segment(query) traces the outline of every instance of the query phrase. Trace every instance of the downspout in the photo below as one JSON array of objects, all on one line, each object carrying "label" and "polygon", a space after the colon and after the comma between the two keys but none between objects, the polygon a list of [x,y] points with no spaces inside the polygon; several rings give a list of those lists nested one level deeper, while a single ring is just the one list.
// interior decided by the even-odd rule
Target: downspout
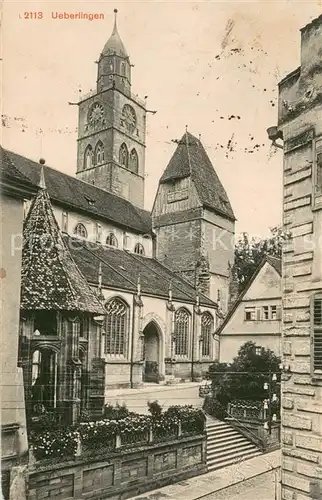
[{"label": "downspout", "polygon": [[137,284],[137,290],[136,294],[133,294],[132,311],[132,326],[131,331],[132,329],[131,338],[131,347],[130,368],[130,387],[133,388],[133,368],[134,360],[133,362],[134,354],[134,344],[135,334],[134,336],[135,328],[135,315],[136,305],[140,306],[142,305],[141,298],[141,293],[140,274],[138,275]]},{"label": "downspout", "polygon": [[134,348],[134,338],[135,318],[135,307],[136,303],[135,298],[135,294],[133,294],[132,313],[132,319],[131,338],[131,348],[130,367],[130,387],[133,388],[133,366]]},{"label": "downspout", "polygon": [[192,337],[192,348],[191,367],[191,381],[193,381],[194,375],[194,354],[195,330],[195,305],[193,305],[193,312]]}]

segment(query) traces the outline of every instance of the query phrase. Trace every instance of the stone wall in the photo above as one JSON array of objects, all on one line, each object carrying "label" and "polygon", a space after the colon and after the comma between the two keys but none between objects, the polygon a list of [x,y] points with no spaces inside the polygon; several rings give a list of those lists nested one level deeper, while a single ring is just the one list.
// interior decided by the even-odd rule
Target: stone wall
[{"label": "stone wall", "polygon": [[313,368],[313,320],[311,313],[311,305],[315,294],[322,291],[321,241],[322,219],[321,204],[318,203],[318,149],[322,134],[322,109],[321,102],[322,56],[321,52],[322,38],[322,16],[302,29],[301,68],[290,74],[279,84],[279,119],[278,128],[282,132],[284,141],[284,206],[283,215],[284,229],[291,233],[291,238],[285,243],[283,251],[283,352],[285,371],[282,377],[282,500],[295,500],[322,499],[322,372]]},{"label": "stone wall", "polygon": [[162,443],[142,446],[135,448],[110,452],[108,454],[86,459],[78,457],[74,461],[58,463],[54,465],[42,466],[38,463],[29,470],[29,500],[35,500],[47,498],[54,500],[79,499],[111,499],[116,500],[128,498],[156,488],[206,472],[206,440],[204,436],[196,436],[177,439],[169,443]]}]

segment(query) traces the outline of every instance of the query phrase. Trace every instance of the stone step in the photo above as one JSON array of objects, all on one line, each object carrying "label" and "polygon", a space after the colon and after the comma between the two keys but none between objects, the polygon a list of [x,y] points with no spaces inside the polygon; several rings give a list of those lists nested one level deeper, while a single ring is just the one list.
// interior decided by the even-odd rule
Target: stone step
[{"label": "stone step", "polygon": [[232,464],[237,463],[254,456],[260,455],[262,454],[258,447],[254,444],[241,433],[228,423],[219,421],[207,421],[206,429],[207,437],[207,468],[209,472]]},{"label": "stone step", "polygon": [[235,444],[236,445],[232,444],[229,446],[222,446],[214,449],[208,450],[207,448],[207,461],[214,457],[218,458],[223,456],[230,455],[234,455],[234,456],[238,453],[244,451],[249,451],[251,448],[253,451],[257,451],[256,447],[250,443],[246,442],[243,443]]},{"label": "stone step", "polygon": [[217,461],[213,459],[208,462],[207,460],[207,468],[208,472],[209,472],[232,465],[239,462],[261,455],[261,451],[250,451],[252,452],[242,454],[238,456],[239,455],[233,455],[229,458],[225,457],[227,458],[224,460],[219,459]]},{"label": "stone step", "polygon": [[220,430],[216,431],[211,430],[211,431],[206,430],[207,436],[211,437],[215,436],[219,438],[219,437],[232,436],[239,436],[242,434],[240,433],[234,429],[231,428],[231,429]]},{"label": "stone step", "polygon": [[[224,438],[219,439],[221,440],[207,440],[207,450],[213,449],[215,447],[233,444],[235,443],[236,444],[241,442],[245,442],[245,439],[243,436],[239,436],[241,437],[228,438],[230,437]],[[247,439],[246,441],[249,442]]]},{"label": "stone step", "polygon": [[214,422],[208,423],[207,421],[206,425],[207,429],[222,428],[228,428],[231,426],[228,424],[223,422],[213,423]]}]

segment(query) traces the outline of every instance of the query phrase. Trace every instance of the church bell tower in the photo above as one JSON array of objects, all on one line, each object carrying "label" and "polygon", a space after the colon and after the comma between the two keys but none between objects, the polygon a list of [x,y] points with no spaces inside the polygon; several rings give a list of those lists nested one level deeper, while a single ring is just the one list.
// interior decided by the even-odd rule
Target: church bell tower
[{"label": "church bell tower", "polygon": [[82,180],[113,193],[128,200],[140,208],[144,208],[145,149],[146,123],[146,113],[145,102],[131,93],[131,65],[129,57],[117,30],[117,10],[115,9],[114,28],[100,55],[98,62],[97,85],[96,90],[84,96],[79,103],[79,116],[77,162],[77,177]]}]

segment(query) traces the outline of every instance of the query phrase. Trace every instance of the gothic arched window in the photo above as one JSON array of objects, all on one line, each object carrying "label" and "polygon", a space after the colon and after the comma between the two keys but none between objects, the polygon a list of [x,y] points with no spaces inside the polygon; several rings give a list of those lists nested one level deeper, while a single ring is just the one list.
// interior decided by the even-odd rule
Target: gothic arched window
[{"label": "gothic arched window", "polygon": [[138,156],[137,151],[133,148],[131,151],[130,156],[129,167],[131,171],[137,173],[138,171]]},{"label": "gothic arched window", "polygon": [[78,223],[75,227],[74,232],[75,235],[82,238],[87,238],[88,234],[87,235],[87,231],[85,227],[82,223]]},{"label": "gothic arched window", "polygon": [[121,62],[121,74],[122,76],[126,76],[125,65],[125,63],[123,62]]},{"label": "gothic arched window", "polygon": [[129,154],[128,153],[128,149],[125,143],[123,143],[120,148],[119,153],[119,163],[123,166],[127,168],[128,166],[128,158]]},{"label": "gothic arched window", "polygon": [[201,317],[201,329],[202,349],[202,353],[201,353],[203,357],[207,357],[211,356],[211,344],[213,328],[213,316],[208,312],[204,312]]},{"label": "gothic arched window", "polygon": [[95,150],[94,159],[94,164],[97,165],[98,165],[104,162],[104,147],[102,142],[100,141],[99,141],[96,146]]},{"label": "gothic arched window", "polygon": [[143,245],[141,243],[137,243],[135,246],[134,250],[134,254],[135,253],[142,255],[145,255],[145,251]]},{"label": "gothic arched window", "polygon": [[176,311],[175,316],[174,335],[175,333],[175,355],[180,356],[188,356],[189,334],[190,318],[190,314],[185,308],[181,308]]},{"label": "gothic arched window", "polygon": [[106,239],[106,245],[117,247],[118,247],[118,241],[114,234],[110,232]]},{"label": "gothic arched window", "polygon": [[128,317],[129,309],[125,302],[118,298],[112,298],[105,306],[106,312],[105,335],[105,353],[111,355],[125,355],[128,330]]},{"label": "gothic arched window", "polygon": [[91,146],[87,146],[86,150],[85,148],[84,163],[84,169],[87,169],[92,167],[93,163],[93,151]]}]

